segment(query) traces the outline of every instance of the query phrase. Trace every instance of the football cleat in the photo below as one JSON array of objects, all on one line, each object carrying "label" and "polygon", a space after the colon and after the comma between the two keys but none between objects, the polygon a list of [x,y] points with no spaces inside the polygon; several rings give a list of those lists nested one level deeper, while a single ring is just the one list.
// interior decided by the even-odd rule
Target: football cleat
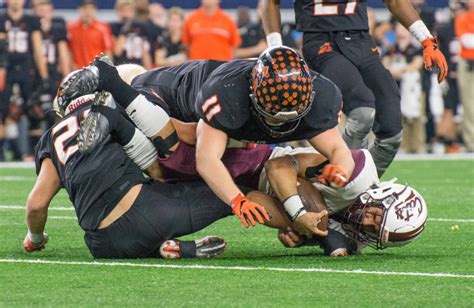
[{"label": "football cleat", "polygon": [[110,58],[104,55],[98,55],[90,65],[78,71],[65,82],[62,85],[63,96],[67,99],[72,99],[86,94],[90,94],[98,90],[103,90],[104,79],[106,78],[108,73],[112,70],[116,70]]},{"label": "football cleat", "polygon": [[49,238],[48,235],[49,234],[44,233],[44,240],[39,243],[33,243],[31,239],[30,239],[28,235],[25,238],[23,243],[23,247],[25,251],[30,253],[36,251],[40,251],[44,249],[46,244],[47,243]]},{"label": "football cleat", "polygon": [[[159,251],[162,258],[168,259],[189,258],[212,258],[217,257],[223,254],[225,250],[227,245],[226,241],[222,238],[214,236],[208,236],[201,239],[190,241],[168,240],[163,243],[160,247]],[[196,249],[190,249],[191,247]]]},{"label": "football cleat", "polygon": [[87,117],[81,122],[79,132],[77,138],[79,151],[83,154],[89,154],[93,149],[110,135],[111,129],[108,118],[98,110],[101,107],[108,107],[115,109],[116,105],[112,97],[108,92],[103,91],[96,94],[93,101],[93,105]]}]

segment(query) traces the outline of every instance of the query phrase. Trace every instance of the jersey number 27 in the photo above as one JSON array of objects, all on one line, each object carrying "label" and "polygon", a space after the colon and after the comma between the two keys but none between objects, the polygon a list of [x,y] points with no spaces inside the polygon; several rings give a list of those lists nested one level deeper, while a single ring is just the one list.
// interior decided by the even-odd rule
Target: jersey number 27
[{"label": "jersey number 27", "polygon": [[[324,16],[339,15],[339,9],[338,4],[324,4],[324,0],[314,0],[314,16]],[[344,15],[351,15],[355,13],[355,10],[357,5],[357,1],[351,1],[346,3],[345,9],[344,11]]]}]

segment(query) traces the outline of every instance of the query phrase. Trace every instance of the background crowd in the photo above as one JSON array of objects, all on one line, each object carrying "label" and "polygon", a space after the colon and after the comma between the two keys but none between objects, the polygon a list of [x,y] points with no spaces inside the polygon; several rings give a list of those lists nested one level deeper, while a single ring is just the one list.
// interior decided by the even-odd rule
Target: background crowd
[{"label": "background crowd", "polygon": [[[25,4],[25,0],[7,0],[4,16],[0,18],[0,50],[5,41],[6,56],[0,58],[0,160],[32,160],[33,148],[44,130],[54,123],[55,115],[51,110],[53,97],[60,80],[70,72],[87,65],[98,53],[104,53],[114,59],[115,64],[138,63],[149,69],[154,67],[176,65],[188,60],[203,59],[230,60],[236,58],[257,57],[267,46],[260,19],[260,6],[253,15],[254,8],[239,7],[234,18],[220,8],[220,0],[201,0],[199,8],[186,12],[177,7],[166,8],[158,2],[150,3],[146,0],[115,0],[115,21],[108,23],[101,20],[101,12],[93,0],[77,1],[77,20],[67,22],[59,16],[55,16],[52,2],[48,0],[32,0],[30,13]],[[385,65],[400,85],[404,135],[401,151],[412,153],[434,152],[439,153],[456,153],[464,151],[474,152],[474,0],[450,0],[449,8],[431,9],[421,0],[412,0],[425,23],[438,37],[440,47],[448,60],[450,72],[447,80],[440,85],[436,82],[436,72],[424,72],[421,47],[401,25],[392,20],[380,20],[374,10],[369,11],[369,21],[370,31],[376,42]],[[283,23],[282,29],[283,43],[297,49],[301,47],[302,35],[296,31],[293,23]]]}]

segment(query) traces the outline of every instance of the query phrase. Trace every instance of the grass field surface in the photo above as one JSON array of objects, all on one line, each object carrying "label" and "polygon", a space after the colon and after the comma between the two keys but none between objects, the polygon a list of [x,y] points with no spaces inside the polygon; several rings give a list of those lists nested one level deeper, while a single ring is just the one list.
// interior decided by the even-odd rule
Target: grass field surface
[{"label": "grass field surface", "polygon": [[[223,236],[228,242],[228,248],[223,258],[207,260],[95,260],[90,256],[83,240],[83,233],[78,224],[66,193],[61,191],[51,205],[46,230],[51,237],[45,251],[31,254],[24,252],[21,245],[26,229],[24,218],[24,204],[35,179],[34,169],[0,168],[0,306],[219,306],[256,306],[260,307],[289,306],[319,307],[324,306],[365,306],[416,307],[420,306],[453,307],[474,307],[474,160],[446,161],[395,161],[383,179],[397,177],[399,182],[411,184],[423,195],[428,205],[429,217],[426,230],[418,240],[405,247],[376,251],[368,249],[361,255],[338,259],[325,258],[318,247],[286,249],[277,240],[276,231],[260,226],[246,231],[235,217],[229,217],[188,238],[210,235]],[[452,231],[453,225],[459,225],[459,230]]]}]

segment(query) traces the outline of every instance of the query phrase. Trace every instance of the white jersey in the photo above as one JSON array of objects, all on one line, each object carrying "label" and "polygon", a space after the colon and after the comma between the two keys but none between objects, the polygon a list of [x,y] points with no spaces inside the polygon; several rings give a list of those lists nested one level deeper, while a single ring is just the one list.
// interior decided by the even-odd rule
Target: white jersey
[{"label": "white jersey", "polygon": [[[313,184],[320,192],[324,199],[330,215],[340,212],[350,206],[360,194],[368,190],[371,186],[380,182],[372,156],[368,150],[351,150],[355,165],[354,171],[347,184],[341,188],[334,188],[315,182]],[[318,153],[315,149],[311,147],[293,149],[289,147],[284,148],[280,147],[276,147],[272,153],[269,159],[290,155],[295,155],[301,153]],[[262,171],[259,182],[259,190],[268,194],[275,195],[268,181],[265,171]]]}]

